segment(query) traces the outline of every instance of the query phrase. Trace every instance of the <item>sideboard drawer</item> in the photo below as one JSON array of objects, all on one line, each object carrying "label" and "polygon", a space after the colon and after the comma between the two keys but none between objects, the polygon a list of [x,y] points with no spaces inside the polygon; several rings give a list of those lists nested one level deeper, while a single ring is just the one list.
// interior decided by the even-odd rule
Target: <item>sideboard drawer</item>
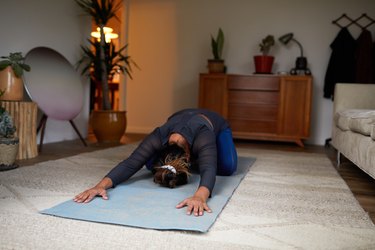
[{"label": "sideboard drawer", "polygon": [[243,104],[233,103],[229,105],[228,114],[229,112],[228,121],[233,131],[242,132],[268,133],[277,133],[277,123],[278,107],[277,105],[257,104]]},{"label": "sideboard drawer", "polygon": [[228,93],[228,103],[231,104],[265,104],[278,105],[279,101],[279,92],[273,91],[265,91],[245,90],[246,91],[240,90],[229,90]]},{"label": "sideboard drawer", "polygon": [[278,91],[279,89],[279,84],[280,80],[279,77],[275,76],[241,76],[229,75],[228,78],[228,89],[230,90],[234,89],[245,90],[257,90],[274,91]]},{"label": "sideboard drawer", "polygon": [[274,105],[255,105],[233,104],[229,104],[229,113],[230,115],[228,116],[229,120],[235,118],[242,118],[248,120],[277,120],[278,110],[278,106]]},{"label": "sideboard drawer", "polygon": [[239,133],[243,134],[246,133],[254,135],[258,133],[261,134],[276,134],[277,130],[277,121],[256,121],[240,119],[231,119],[230,122],[230,126],[233,131],[233,133]]}]

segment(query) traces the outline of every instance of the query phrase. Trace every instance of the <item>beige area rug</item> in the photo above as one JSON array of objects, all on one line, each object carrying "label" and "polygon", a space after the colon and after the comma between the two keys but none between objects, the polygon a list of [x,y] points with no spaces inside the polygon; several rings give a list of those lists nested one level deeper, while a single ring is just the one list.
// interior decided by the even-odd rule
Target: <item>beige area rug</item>
[{"label": "beige area rug", "polygon": [[358,203],[327,157],[320,154],[257,150],[238,149],[239,155],[255,157],[256,161],[209,232],[204,234],[187,232],[150,230],[66,219],[39,214],[38,211],[45,209],[71,198],[79,192],[93,185],[119,161],[131,153],[137,145],[128,145],[79,155],[59,160],[46,162],[5,172],[0,172],[0,249],[375,249],[375,226]]}]

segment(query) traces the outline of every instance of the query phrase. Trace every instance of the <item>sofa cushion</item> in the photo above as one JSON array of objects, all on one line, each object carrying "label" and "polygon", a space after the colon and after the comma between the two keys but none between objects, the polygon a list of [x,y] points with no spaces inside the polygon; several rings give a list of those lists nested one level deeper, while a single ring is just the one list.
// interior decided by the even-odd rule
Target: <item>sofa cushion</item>
[{"label": "sofa cushion", "polygon": [[340,129],[345,131],[349,130],[349,123],[350,117],[352,117],[354,113],[355,115],[355,110],[342,110],[344,111],[337,112],[334,116],[334,122],[336,126],[340,128]]},{"label": "sofa cushion", "polygon": [[372,125],[375,124],[375,111],[367,111],[369,112],[364,112],[358,115],[359,116],[352,117],[349,122],[349,129],[355,132],[360,133],[364,135],[369,136],[371,135]]},{"label": "sofa cushion", "polygon": [[372,135],[371,134],[372,129],[372,125],[375,124],[375,110],[365,110],[352,109],[348,110],[345,110],[337,113],[334,118],[335,123],[340,129],[345,131],[347,130],[351,130],[358,133],[368,136]]}]

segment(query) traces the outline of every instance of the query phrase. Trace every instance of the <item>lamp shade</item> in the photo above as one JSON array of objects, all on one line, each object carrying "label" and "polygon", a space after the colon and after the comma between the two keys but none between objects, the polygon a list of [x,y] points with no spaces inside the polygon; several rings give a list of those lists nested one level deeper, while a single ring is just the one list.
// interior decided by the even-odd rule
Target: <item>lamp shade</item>
[{"label": "lamp shade", "polygon": [[288,33],[284,35],[279,38],[279,41],[285,45],[289,43],[293,38],[294,34],[293,36],[293,33]]},{"label": "lamp shade", "polygon": [[[111,41],[111,39],[115,39],[118,38],[118,34],[114,33],[113,34],[113,29],[109,27],[105,27],[104,26],[103,31],[105,35],[105,39],[107,43],[110,43]],[[91,36],[95,38],[97,38],[98,41],[100,41],[100,29],[98,26],[97,31],[91,32]]]}]

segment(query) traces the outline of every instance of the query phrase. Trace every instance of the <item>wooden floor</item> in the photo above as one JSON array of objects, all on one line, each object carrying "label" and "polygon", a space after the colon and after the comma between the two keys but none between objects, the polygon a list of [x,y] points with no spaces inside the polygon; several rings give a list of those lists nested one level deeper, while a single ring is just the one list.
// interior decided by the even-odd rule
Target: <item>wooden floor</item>
[{"label": "wooden floor", "polygon": [[[348,160],[342,157],[340,166],[337,170],[349,187],[363,208],[370,216],[373,222],[375,223],[375,180],[362,171]],[[51,143],[43,145],[42,152],[36,157],[32,159],[22,160],[16,162],[22,167],[26,167],[39,162],[58,159],[74,155],[85,152],[89,152],[114,146],[117,144],[98,144],[92,135],[87,138],[88,147],[84,147],[80,140],[67,141],[55,143]],[[258,148],[274,150],[280,150],[298,152],[325,153],[332,162],[332,163],[336,168],[336,150],[330,147],[306,145],[302,148],[292,143],[268,142],[241,140],[236,140],[235,142],[237,146],[248,148]],[[140,134],[128,134],[121,139],[121,144],[126,144],[138,141],[144,138],[144,135]]]}]

